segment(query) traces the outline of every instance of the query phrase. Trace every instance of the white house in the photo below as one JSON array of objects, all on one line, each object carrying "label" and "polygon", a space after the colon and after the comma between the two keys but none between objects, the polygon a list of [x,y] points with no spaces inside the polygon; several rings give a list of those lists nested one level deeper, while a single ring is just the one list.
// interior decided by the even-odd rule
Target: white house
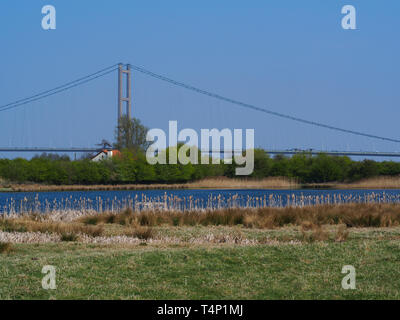
[{"label": "white house", "polygon": [[92,156],[91,161],[97,162],[103,160],[110,159],[114,156],[118,156],[120,155],[120,151],[118,150],[109,150],[103,149],[102,151],[97,154],[93,157]]}]

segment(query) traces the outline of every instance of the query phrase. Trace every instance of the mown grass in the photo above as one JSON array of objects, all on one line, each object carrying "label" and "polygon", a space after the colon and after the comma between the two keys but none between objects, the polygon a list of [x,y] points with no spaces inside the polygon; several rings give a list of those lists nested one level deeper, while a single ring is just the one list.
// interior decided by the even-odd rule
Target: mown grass
[{"label": "mown grass", "polygon": [[[389,237],[379,241],[366,238],[337,243],[316,242],[297,245],[283,244],[272,246],[268,245],[248,246],[184,246],[180,247],[130,246],[106,246],[69,243],[34,245],[16,245],[13,253],[1,257],[0,272],[0,299],[214,299],[400,299],[400,270],[397,265],[400,260],[400,242]],[[45,264],[56,266],[57,290],[45,290],[41,288],[42,268]],[[356,290],[342,290],[341,283],[344,276],[341,272],[343,265],[353,265],[356,269]]]}]

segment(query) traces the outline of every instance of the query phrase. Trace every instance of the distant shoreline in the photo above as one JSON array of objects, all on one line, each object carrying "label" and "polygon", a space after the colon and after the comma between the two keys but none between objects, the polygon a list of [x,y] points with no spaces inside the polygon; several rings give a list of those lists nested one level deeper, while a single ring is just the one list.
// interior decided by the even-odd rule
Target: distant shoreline
[{"label": "distant shoreline", "polygon": [[0,187],[0,192],[41,192],[74,191],[123,191],[146,190],[166,190],[171,189],[175,190],[182,189],[190,190],[197,189],[267,189],[276,190],[291,189],[295,190],[320,189],[338,189],[342,190],[373,189],[400,189],[400,177],[379,177],[351,183],[319,183],[301,184],[287,178],[274,177],[257,180],[250,179],[211,178],[189,183],[163,184],[137,184],[115,185],[51,185],[29,184],[11,184]]}]

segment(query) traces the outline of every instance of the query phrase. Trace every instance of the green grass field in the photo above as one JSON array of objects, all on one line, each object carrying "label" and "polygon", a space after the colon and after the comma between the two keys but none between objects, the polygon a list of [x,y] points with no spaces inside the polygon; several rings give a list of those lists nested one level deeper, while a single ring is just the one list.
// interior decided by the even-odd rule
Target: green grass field
[{"label": "green grass field", "polygon": [[[353,229],[345,242],[326,241],[302,242],[295,244],[283,240],[276,244],[239,245],[229,244],[129,245],[117,244],[111,245],[85,244],[77,242],[67,242],[43,244],[14,244],[12,252],[0,254],[0,299],[398,299],[400,295],[400,228]],[[41,271],[44,265],[54,265],[57,271],[57,290],[42,290],[41,282],[43,275]],[[341,272],[343,265],[353,265],[356,269],[356,290],[342,290],[341,281],[344,276]],[[288,229],[284,231],[264,231],[265,235],[284,240],[298,231]],[[182,229],[170,229],[170,232],[182,232]]]}]

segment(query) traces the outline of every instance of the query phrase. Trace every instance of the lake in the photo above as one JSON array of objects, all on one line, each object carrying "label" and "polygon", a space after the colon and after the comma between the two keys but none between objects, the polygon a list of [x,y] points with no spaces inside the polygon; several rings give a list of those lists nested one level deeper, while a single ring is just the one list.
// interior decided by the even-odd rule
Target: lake
[{"label": "lake", "polygon": [[299,206],[321,204],[326,204],[362,202],[400,203],[400,189],[381,190],[290,190],[240,189],[236,190],[203,189],[199,190],[165,190],[121,191],[78,191],[56,192],[28,192],[14,193],[0,192],[0,214],[27,212],[47,212],[61,210],[90,210],[99,212],[106,211],[117,211],[124,208],[129,207],[139,210],[148,208],[157,209],[170,209],[181,210],[202,209],[206,208],[213,209],[231,207],[261,207],[265,206],[282,207],[290,205]]}]

